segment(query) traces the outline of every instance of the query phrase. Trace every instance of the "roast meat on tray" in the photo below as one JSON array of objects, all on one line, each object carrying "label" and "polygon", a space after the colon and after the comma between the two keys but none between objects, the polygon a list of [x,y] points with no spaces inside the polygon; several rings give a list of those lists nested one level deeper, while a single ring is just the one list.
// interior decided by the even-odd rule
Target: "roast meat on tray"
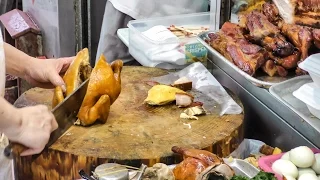
[{"label": "roast meat on tray", "polygon": [[[320,29],[316,29],[315,23],[304,23],[290,24],[282,17],[279,9],[279,5],[272,2],[264,2],[261,7],[252,10],[239,13],[239,23],[237,24],[226,22],[222,27],[220,31],[216,33],[209,34],[209,44],[231,62],[233,63],[242,70],[252,76],[253,76],[259,68],[271,77],[276,75],[284,77],[288,75],[288,71],[294,71],[299,76],[307,73],[297,67],[298,63],[306,59],[311,53],[319,52],[320,44]],[[299,3],[296,3],[300,10],[301,13],[302,10]],[[304,0],[303,4],[311,4],[306,0]],[[310,11],[310,8],[306,7],[304,12]],[[318,4],[320,0],[315,0]],[[306,13],[310,15],[309,16],[311,19],[310,13]],[[300,2],[298,0],[294,2]]]}]

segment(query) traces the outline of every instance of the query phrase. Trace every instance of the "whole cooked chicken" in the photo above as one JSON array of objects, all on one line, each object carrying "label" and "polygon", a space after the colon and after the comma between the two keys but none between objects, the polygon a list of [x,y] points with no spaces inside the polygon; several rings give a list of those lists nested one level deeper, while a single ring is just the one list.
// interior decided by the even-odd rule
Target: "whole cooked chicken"
[{"label": "whole cooked chicken", "polygon": [[110,109],[110,107],[115,101],[118,97],[121,91],[121,74],[123,63],[121,60],[116,60],[110,65],[107,63],[105,57],[101,55],[100,59],[92,71],[88,85],[87,91],[79,111],[78,116],[81,125],[86,126],[90,125],[94,123],[98,120],[104,123],[107,121]]},{"label": "whole cooked chicken", "polygon": [[204,150],[192,149],[188,149],[175,146],[172,147],[172,151],[181,155],[182,155],[184,160],[174,168],[173,172],[176,180],[202,180],[203,178],[208,176],[208,174],[212,174],[224,177],[229,179],[234,175],[234,171],[228,165],[224,164],[223,160],[214,154]]},{"label": "whole cooked chicken", "polygon": [[88,79],[92,70],[92,69],[89,62],[89,53],[87,48],[84,49],[78,52],[74,60],[71,64],[63,77],[63,79],[66,85],[65,90],[61,87],[60,86],[55,88],[52,103],[52,109],[60,103],[75,90],[87,79]]}]

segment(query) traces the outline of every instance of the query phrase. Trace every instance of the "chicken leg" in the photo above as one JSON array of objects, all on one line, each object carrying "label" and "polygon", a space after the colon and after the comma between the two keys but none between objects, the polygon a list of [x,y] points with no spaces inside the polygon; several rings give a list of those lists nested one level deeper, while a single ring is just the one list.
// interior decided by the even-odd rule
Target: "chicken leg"
[{"label": "chicken leg", "polygon": [[102,122],[102,123],[106,123],[110,111],[110,107],[115,101],[118,97],[121,91],[121,71],[123,66],[123,62],[121,60],[117,60],[112,63],[111,66],[107,63],[105,57],[102,55],[93,70],[91,74],[88,86],[87,92],[83,101],[80,109],[78,115],[79,120],[81,125],[86,126],[90,125],[94,123],[98,120]]}]

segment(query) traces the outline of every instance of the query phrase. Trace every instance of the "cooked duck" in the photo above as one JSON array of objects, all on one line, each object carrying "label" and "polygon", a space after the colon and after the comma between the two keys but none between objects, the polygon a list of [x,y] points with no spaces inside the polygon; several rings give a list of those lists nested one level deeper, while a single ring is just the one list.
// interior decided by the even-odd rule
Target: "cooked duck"
[{"label": "cooked duck", "polygon": [[61,87],[56,87],[54,91],[54,94],[52,102],[52,106],[53,108],[59,104],[60,103],[75,90],[87,79],[89,78],[92,69],[89,62],[89,53],[87,48],[84,49],[78,52],[74,60],[71,64],[63,77],[65,84],[66,85],[65,90]]},{"label": "cooked duck", "polygon": [[119,95],[121,91],[121,74],[123,63],[120,59],[113,62],[109,65],[106,61],[105,57],[102,54],[98,62],[95,66],[91,74],[86,94],[83,101],[80,109],[78,115],[79,120],[81,125],[86,126],[90,125],[94,123],[98,120],[103,123],[106,123],[109,115],[110,110],[110,106],[115,102]]}]

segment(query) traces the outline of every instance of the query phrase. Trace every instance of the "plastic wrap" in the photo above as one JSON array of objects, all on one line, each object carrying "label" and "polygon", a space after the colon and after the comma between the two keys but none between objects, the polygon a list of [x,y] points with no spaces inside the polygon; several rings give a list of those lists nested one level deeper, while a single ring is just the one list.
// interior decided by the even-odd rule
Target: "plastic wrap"
[{"label": "plastic wrap", "polygon": [[243,159],[247,158],[251,154],[255,154],[259,153],[260,148],[266,143],[263,142],[258,140],[248,139],[244,139],[236,150],[231,153],[230,156],[234,158]]},{"label": "plastic wrap", "polygon": [[221,85],[207,69],[203,64],[198,62],[190,65],[184,69],[178,72],[172,73],[167,75],[154,78],[151,80],[164,84],[171,84],[178,79],[182,77],[185,77],[192,81],[193,85],[193,89],[191,93],[195,96],[195,101],[199,101],[205,104],[203,106],[207,111],[209,113],[219,113],[221,116],[225,114],[238,114],[242,113],[242,109],[229,95]]}]

